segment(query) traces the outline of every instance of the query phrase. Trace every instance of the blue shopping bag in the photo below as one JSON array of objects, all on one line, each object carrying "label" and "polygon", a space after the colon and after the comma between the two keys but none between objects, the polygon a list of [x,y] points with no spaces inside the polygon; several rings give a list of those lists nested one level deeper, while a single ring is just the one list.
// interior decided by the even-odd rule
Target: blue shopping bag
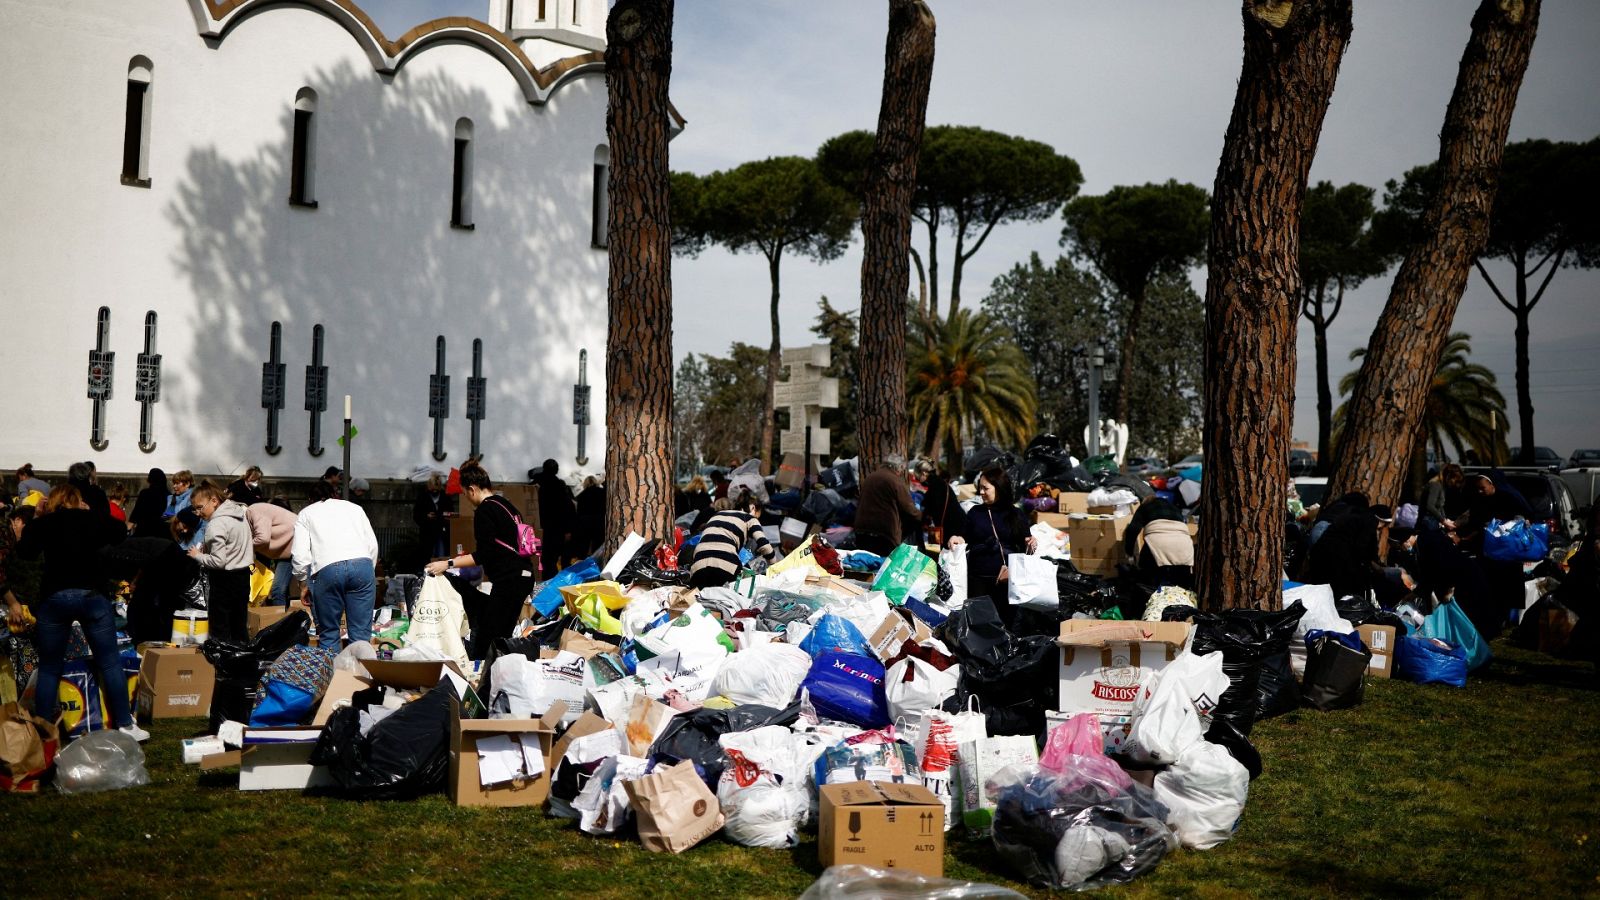
[{"label": "blue shopping bag", "polygon": [[820,717],[852,724],[862,728],[881,728],[891,723],[884,682],[885,669],[879,661],[870,656],[825,652],[816,657],[801,689],[808,692],[812,704]]},{"label": "blue shopping bag", "polygon": [[1521,517],[1505,522],[1491,518],[1484,532],[1484,554],[1493,560],[1516,562],[1535,562],[1543,559],[1549,552],[1549,526],[1544,523],[1530,523]]},{"label": "blue shopping bag", "polygon": [[1465,687],[1467,678],[1467,655],[1462,647],[1449,644],[1438,639],[1425,637],[1419,634],[1410,634],[1400,640],[1396,652],[1396,668],[1401,676],[1418,684],[1438,683],[1458,687]]},{"label": "blue shopping bag", "polygon": [[586,583],[600,579],[600,564],[593,557],[587,558],[560,572],[547,582],[533,598],[533,606],[541,616],[546,616],[563,605],[564,599],[560,592],[560,587]]}]

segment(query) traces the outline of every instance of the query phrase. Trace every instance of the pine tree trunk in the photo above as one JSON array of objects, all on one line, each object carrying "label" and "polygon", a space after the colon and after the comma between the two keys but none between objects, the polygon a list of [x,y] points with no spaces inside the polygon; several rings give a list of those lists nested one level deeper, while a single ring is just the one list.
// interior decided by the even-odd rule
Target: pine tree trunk
[{"label": "pine tree trunk", "polygon": [[620,0],[608,16],[606,37],[607,133],[610,147],[608,244],[609,250],[606,411],[608,450],[605,463],[606,489],[607,554],[632,530],[648,537],[666,537],[671,531],[674,494],[671,457],[673,397],[671,263],[668,190],[668,91],[671,63],[673,0]]},{"label": "pine tree trunk", "polygon": [[1244,0],[1244,61],[1213,192],[1207,278],[1203,450],[1207,462],[1196,564],[1197,587],[1202,608],[1254,607],[1276,608],[1280,605],[1284,515],[1295,376],[1295,337],[1300,298],[1299,225],[1307,178],[1351,27],[1352,0],[1307,0],[1290,5]]},{"label": "pine tree trunk", "polygon": [[1115,411],[1116,420],[1120,423],[1128,424],[1131,406],[1131,392],[1130,388],[1133,371],[1133,361],[1136,344],[1138,325],[1142,318],[1147,290],[1147,286],[1141,286],[1133,296],[1129,298],[1129,314],[1119,350],[1120,356]]},{"label": "pine tree trunk", "polygon": [[1529,342],[1531,307],[1527,300],[1527,277],[1519,264],[1516,278],[1515,340],[1515,383],[1517,395],[1520,438],[1520,458],[1514,461],[1519,465],[1533,465],[1534,456],[1534,409],[1531,393]]},{"label": "pine tree trunk", "polygon": [[1396,274],[1386,306],[1379,317],[1347,408],[1345,435],[1328,490],[1329,497],[1360,490],[1374,503],[1393,504],[1405,476],[1406,456],[1401,451],[1425,412],[1426,396],[1474,261],[1485,245],[1508,129],[1537,28],[1541,0],[1483,0],[1473,18],[1471,32],[1441,131],[1438,191],[1422,219],[1423,240],[1409,252]]},{"label": "pine tree trunk", "polygon": [[[905,458],[907,442],[906,296],[908,291],[912,200],[933,67],[935,19],[923,0],[890,0],[886,61],[877,133],[863,204],[861,225],[865,243],[861,274],[862,296],[858,366],[859,394],[858,435],[863,473],[877,468],[888,454]],[[929,253],[930,283],[935,291],[930,308],[937,309],[935,258]]]},{"label": "pine tree trunk", "polygon": [[[780,267],[783,249],[779,247],[769,258],[769,274],[771,291],[769,308],[771,335],[766,370],[762,428],[759,455],[763,474],[775,474],[773,463],[773,450],[775,431],[775,386],[781,363],[781,343],[779,314],[780,292]],[[792,422],[790,428],[797,427]]]},{"label": "pine tree trunk", "polygon": [[1314,332],[1317,402],[1318,439],[1317,446],[1318,453],[1316,471],[1325,476],[1331,468],[1332,397],[1329,368],[1327,337],[1327,324],[1322,312],[1322,304],[1320,298],[1317,302],[1317,316],[1311,320]]}]

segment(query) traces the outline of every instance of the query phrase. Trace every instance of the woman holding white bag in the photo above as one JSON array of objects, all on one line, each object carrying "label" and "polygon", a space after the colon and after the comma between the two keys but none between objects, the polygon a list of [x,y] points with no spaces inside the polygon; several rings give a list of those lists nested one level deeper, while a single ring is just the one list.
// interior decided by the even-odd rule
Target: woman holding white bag
[{"label": "woman holding white bag", "polygon": [[988,596],[993,600],[1003,622],[1009,627],[1012,623],[1012,612],[1008,601],[1009,575],[1006,564],[1008,554],[1034,551],[1036,544],[1016,503],[1010,480],[1004,469],[996,466],[983,470],[976,482],[980,504],[968,511],[970,541],[957,535],[948,539],[948,546],[968,545],[967,560],[969,597]]}]

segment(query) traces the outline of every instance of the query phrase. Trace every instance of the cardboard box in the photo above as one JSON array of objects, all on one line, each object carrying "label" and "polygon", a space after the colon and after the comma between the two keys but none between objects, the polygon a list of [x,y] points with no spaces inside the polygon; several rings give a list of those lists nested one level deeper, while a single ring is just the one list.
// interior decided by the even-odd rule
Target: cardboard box
[{"label": "cardboard box", "polygon": [[336,670],[320,702],[312,724],[319,728],[325,724],[336,707],[349,701],[358,692],[374,686],[386,686],[402,689],[424,690],[436,686],[447,670],[462,677],[460,669],[455,663],[446,661],[408,662],[376,660],[364,660],[363,665],[369,677],[358,676],[348,671]]},{"label": "cardboard box", "polygon": [[897,654],[900,649],[906,642],[914,639],[914,629],[902,616],[891,610],[868,639],[869,648],[878,659],[886,663]]},{"label": "cardboard box", "polygon": [[[451,802],[457,806],[516,807],[541,805],[549,795],[553,745],[557,725],[566,712],[566,705],[558,700],[540,719],[462,719],[460,702],[452,700],[452,729],[448,791]],[[537,740],[543,760],[543,771],[535,777],[486,786],[481,783],[477,745],[479,739],[497,735],[517,735],[523,740]]]},{"label": "cardboard box", "polygon": [[330,786],[336,783],[325,767],[311,765],[310,757],[322,729],[290,726],[278,728],[246,728],[244,734],[244,748],[237,753],[240,772],[239,789],[243,791],[262,790],[302,790],[312,787]]},{"label": "cardboard box", "polygon": [[1127,560],[1122,541],[1130,516],[1092,516],[1085,514],[1072,514],[1068,521],[1069,552],[1072,564],[1080,572],[1105,577],[1116,576],[1118,564]]},{"label": "cardboard box", "polygon": [[147,720],[199,717],[207,717],[215,683],[214,669],[197,647],[163,647],[149,649],[143,654],[136,693],[137,715]]},{"label": "cardboard box", "polygon": [[[537,530],[541,530],[542,526],[539,515],[539,485],[526,483],[496,484],[495,491],[513,504],[520,513],[523,521]],[[461,505],[465,513],[471,506],[470,502],[463,502]]]},{"label": "cardboard box", "polygon": [[1034,512],[1032,518],[1032,524],[1046,524],[1058,530],[1066,530],[1071,519],[1066,513]]},{"label": "cardboard box", "polygon": [[[469,553],[474,549],[476,541],[474,534],[474,519],[470,514],[449,518],[449,534],[445,554],[455,556],[458,546],[463,553]],[[463,507],[471,505],[463,502]]]},{"label": "cardboard box", "polygon": [[289,607],[263,605],[250,608],[247,613],[247,632],[252,639],[263,629],[279,621],[295,611],[307,608],[299,603],[291,603]]},{"label": "cardboard box", "polygon": [[857,864],[889,869],[903,869],[934,877],[942,877],[944,861],[944,807],[941,801],[923,785],[860,781],[825,785],[820,788],[818,855],[821,866]]},{"label": "cardboard box", "polygon": [[1061,492],[1056,497],[1058,505],[1058,512],[1064,516],[1074,513],[1088,513],[1088,492]]},{"label": "cardboard box", "polygon": [[1078,713],[1093,713],[1099,717],[1108,752],[1120,751],[1125,743],[1134,706],[1148,691],[1155,677],[1178,655],[1187,640],[1190,624],[1181,622],[1119,622],[1099,620],[1069,620],[1061,623],[1058,709],[1068,717]]},{"label": "cardboard box", "polygon": [[1396,648],[1397,639],[1395,627],[1368,624],[1356,627],[1361,640],[1372,653],[1368,668],[1368,674],[1375,677],[1391,678],[1393,674],[1393,658]]}]

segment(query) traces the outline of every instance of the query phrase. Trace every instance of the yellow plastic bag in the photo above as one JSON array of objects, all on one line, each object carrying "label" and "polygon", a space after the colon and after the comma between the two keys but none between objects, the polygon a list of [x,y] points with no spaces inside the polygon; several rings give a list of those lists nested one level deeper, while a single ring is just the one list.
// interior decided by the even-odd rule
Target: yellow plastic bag
[{"label": "yellow plastic bag", "polygon": [[569,600],[568,607],[589,627],[606,634],[619,635],[623,633],[622,623],[612,615],[607,603],[610,598],[603,594],[591,592],[580,597],[575,601]]},{"label": "yellow plastic bag", "polygon": [[768,568],[767,573],[772,576],[791,569],[800,568],[807,572],[807,576],[816,575],[825,576],[829,574],[815,559],[813,555],[814,541],[808,540],[794,550],[782,560]]},{"label": "yellow plastic bag", "polygon": [[575,613],[579,611],[576,604],[583,598],[589,595],[597,595],[608,610],[619,610],[627,605],[631,598],[626,595],[621,584],[613,581],[593,581],[575,585],[564,585],[559,588],[569,610]]},{"label": "yellow plastic bag", "polygon": [[274,572],[271,568],[258,561],[252,564],[250,571],[250,594],[249,605],[253,607],[260,605],[268,599],[271,593],[274,581]]}]

